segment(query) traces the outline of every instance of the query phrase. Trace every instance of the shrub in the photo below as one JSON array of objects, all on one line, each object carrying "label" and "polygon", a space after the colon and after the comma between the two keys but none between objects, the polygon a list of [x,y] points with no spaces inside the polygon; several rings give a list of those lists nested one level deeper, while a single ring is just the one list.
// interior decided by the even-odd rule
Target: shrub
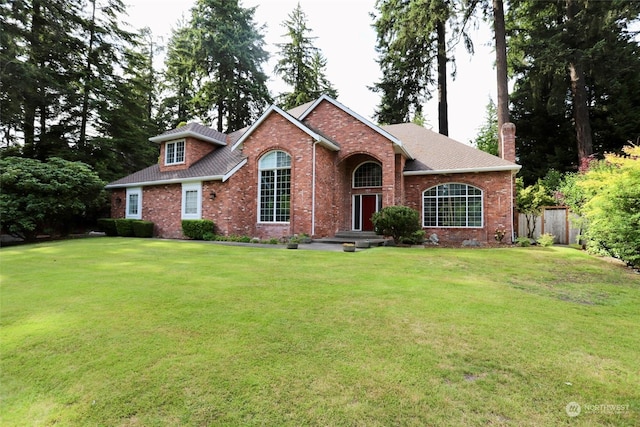
[{"label": "shrub", "polygon": [[419,245],[424,243],[425,239],[426,233],[424,230],[420,229],[420,230],[414,232],[411,236],[407,237],[402,237],[402,243],[412,245]]},{"label": "shrub", "polygon": [[215,225],[213,221],[209,220],[202,219],[200,220],[182,220],[182,231],[184,235],[188,238],[196,240],[204,240],[205,234],[215,234]]},{"label": "shrub", "polygon": [[134,237],[133,227],[133,223],[137,220],[120,218],[115,220],[116,227],[118,235],[124,237]]},{"label": "shrub", "polygon": [[133,233],[135,237],[149,238],[153,237],[154,223],[150,221],[136,220],[132,222]]},{"label": "shrub", "polygon": [[395,243],[400,243],[404,240],[409,240],[415,237],[413,234],[421,230],[421,228],[418,211],[405,206],[390,206],[384,208],[378,212],[374,213],[372,219],[376,232],[383,235],[392,237]]},{"label": "shrub", "polygon": [[537,240],[537,242],[540,246],[547,247],[551,246],[554,244],[555,236],[551,234],[547,233],[543,233]]},{"label": "shrub", "polygon": [[58,232],[66,234],[70,225],[77,221],[86,219],[97,209],[101,208],[104,198],[104,184],[98,175],[89,165],[79,162],[73,162],[53,157],[43,162],[33,159],[14,157],[0,158],[0,213],[0,228],[6,233],[29,240],[34,240],[38,234],[45,232]]},{"label": "shrub", "polygon": [[111,218],[99,218],[97,221],[97,225],[99,230],[104,232],[108,236],[117,236],[118,234],[116,226],[115,219]]},{"label": "shrub", "polygon": [[521,237],[517,237],[515,241],[516,245],[523,247],[527,247],[530,246],[531,242],[529,238],[525,236],[519,236]]},{"label": "shrub", "polygon": [[569,175],[561,189],[564,201],[571,207],[573,212],[583,217],[586,229],[583,235],[587,239],[586,246],[590,252],[609,255],[618,258],[632,266],[640,266],[640,229],[637,225],[640,221],[640,146],[631,145],[622,148],[623,154],[606,154],[604,161],[592,162],[585,173]]}]

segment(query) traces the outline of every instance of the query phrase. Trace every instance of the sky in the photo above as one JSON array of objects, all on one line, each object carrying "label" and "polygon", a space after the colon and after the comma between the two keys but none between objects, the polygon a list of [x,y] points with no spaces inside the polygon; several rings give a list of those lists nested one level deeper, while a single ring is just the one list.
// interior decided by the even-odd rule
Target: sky
[{"label": "sky", "polygon": [[[318,48],[327,60],[326,75],[338,92],[337,100],[351,110],[372,121],[374,112],[380,100],[380,95],[369,90],[381,77],[375,50],[376,38],[370,14],[374,12],[375,0],[240,0],[243,7],[257,6],[254,18],[258,25],[264,25],[265,48],[272,56],[262,71],[271,76],[268,86],[273,96],[290,89],[278,78],[274,76],[273,69],[277,60],[277,43],[286,43],[285,30],[282,24],[299,3],[307,18],[307,25],[311,30],[310,36],[315,37],[314,46]],[[461,42],[455,52],[456,79],[448,78],[449,136],[461,142],[467,143],[475,137],[486,118],[485,110],[490,98],[496,101],[496,82],[491,32],[485,23],[471,34],[476,52],[472,57],[464,49]],[[124,0],[128,7],[128,22],[134,28],[150,27],[155,37],[161,37],[160,44],[166,44],[182,16],[188,18],[194,0]],[[438,124],[437,109],[437,93],[433,87],[434,98],[424,106],[425,126],[437,130]],[[448,70],[449,76],[454,68],[450,62]]]}]

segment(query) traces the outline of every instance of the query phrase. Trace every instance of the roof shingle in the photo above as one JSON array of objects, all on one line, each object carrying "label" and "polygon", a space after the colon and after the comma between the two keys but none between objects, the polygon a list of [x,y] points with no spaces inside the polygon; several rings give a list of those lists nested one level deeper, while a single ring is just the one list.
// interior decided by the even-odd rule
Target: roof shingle
[{"label": "roof shingle", "polygon": [[404,172],[412,174],[429,173],[455,173],[504,170],[517,170],[521,167],[516,164],[492,155],[418,125],[410,123],[382,126],[382,128],[400,140],[415,159],[407,161]]}]

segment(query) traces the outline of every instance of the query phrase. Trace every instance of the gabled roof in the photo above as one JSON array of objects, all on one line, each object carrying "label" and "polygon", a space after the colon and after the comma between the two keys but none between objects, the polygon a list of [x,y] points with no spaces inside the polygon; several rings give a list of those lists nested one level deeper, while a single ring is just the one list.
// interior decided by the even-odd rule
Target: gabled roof
[{"label": "gabled roof", "polygon": [[160,143],[187,137],[191,137],[219,145],[226,145],[226,134],[223,133],[203,125],[196,123],[190,123],[184,126],[167,131],[160,135],[148,139],[152,142]]},{"label": "gabled roof", "polygon": [[297,118],[302,122],[321,102],[326,101],[350,115],[392,142],[394,146],[394,151],[398,154],[402,154],[409,159],[412,159],[413,157],[404,145],[402,141],[388,132],[382,127],[376,125],[369,120],[351,110],[342,104],[325,94],[316,100],[312,102],[305,104],[290,111],[290,113],[295,114],[301,113]]},{"label": "gabled roof", "polygon": [[246,163],[247,159],[240,151],[232,151],[228,145],[217,149],[204,157],[187,169],[163,172],[160,171],[160,166],[156,164],[108,184],[105,188],[121,188],[138,186],[153,185],[187,182],[192,181],[205,181],[216,180],[225,181],[240,167]]},{"label": "gabled roof", "polygon": [[299,120],[275,105],[271,105],[262,115],[232,146],[232,151],[241,146],[244,142],[266,119],[271,113],[279,114],[302,131],[327,148],[333,151],[337,151],[340,149],[338,145],[331,141],[327,138],[316,132],[311,129]]},{"label": "gabled roof", "polygon": [[404,175],[418,175],[502,171],[518,171],[521,166],[477,149],[418,125],[410,123],[382,126],[386,131],[392,134],[403,142],[416,157],[406,162]]}]

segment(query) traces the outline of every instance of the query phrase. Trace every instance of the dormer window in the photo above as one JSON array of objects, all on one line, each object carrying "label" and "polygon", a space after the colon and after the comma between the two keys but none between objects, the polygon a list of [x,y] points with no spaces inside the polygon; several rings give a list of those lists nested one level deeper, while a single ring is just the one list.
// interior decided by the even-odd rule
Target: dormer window
[{"label": "dormer window", "polygon": [[185,159],[185,141],[183,140],[178,141],[166,143],[165,152],[165,165],[171,165],[184,163]]}]

